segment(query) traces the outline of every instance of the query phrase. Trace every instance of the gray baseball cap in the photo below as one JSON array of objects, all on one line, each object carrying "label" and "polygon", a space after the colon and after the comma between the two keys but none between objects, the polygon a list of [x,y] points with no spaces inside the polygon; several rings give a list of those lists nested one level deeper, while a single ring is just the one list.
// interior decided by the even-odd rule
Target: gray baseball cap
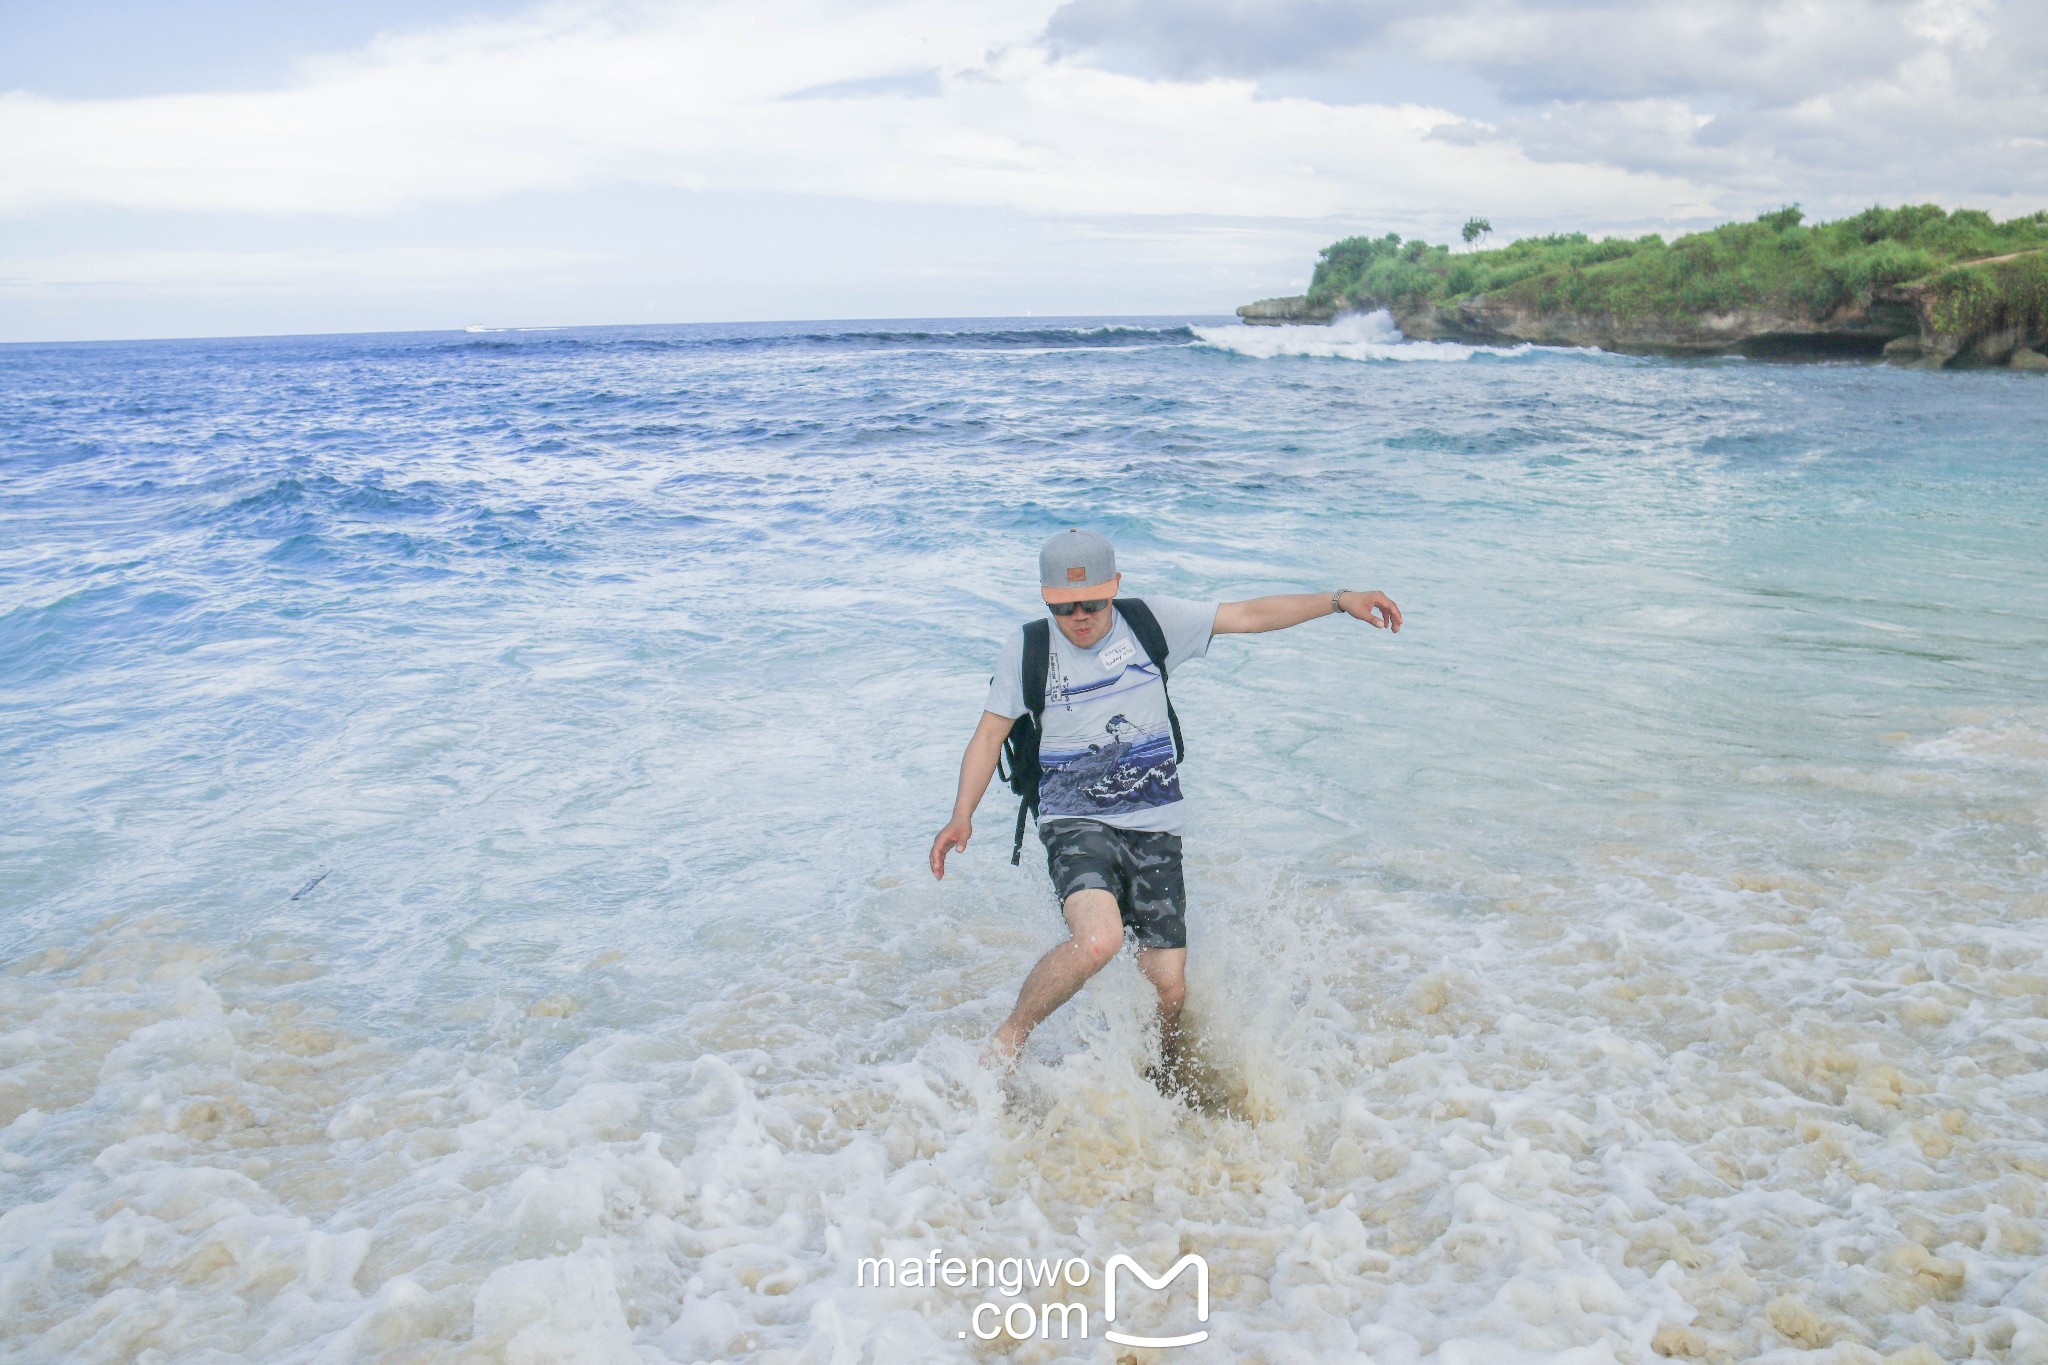
[{"label": "gray baseball cap", "polygon": [[1041,549],[1041,580],[1043,596],[1050,604],[1114,597],[1120,580],[1116,567],[1114,550],[1109,541],[1099,535],[1072,528],[1053,536]]}]

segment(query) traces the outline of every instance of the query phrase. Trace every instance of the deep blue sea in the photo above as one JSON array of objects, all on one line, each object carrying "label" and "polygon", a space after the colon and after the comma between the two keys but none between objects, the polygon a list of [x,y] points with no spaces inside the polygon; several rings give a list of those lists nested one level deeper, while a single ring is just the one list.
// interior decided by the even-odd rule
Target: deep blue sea
[{"label": "deep blue sea", "polygon": [[[1219,318],[797,323],[0,346],[0,1355],[27,1361],[1115,1361],[1103,1330],[1209,1333],[1185,1361],[1634,1362],[1687,1358],[2033,1360],[2048,1352],[2048,385],[2033,376],[1407,343],[1379,316],[1322,328],[1249,329]],[[1007,1088],[974,1060],[1029,966],[1062,932],[1041,860],[1008,865],[1013,806],[998,785],[944,883],[924,870],[1002,638],[1035,612],[1037,545],[1068,525],[1114,538],[1127,591],[1220,600],[1342,586],[1386,590],[1407,616],[1398,637],[1338,618],[1216,645],[1172,676],[1186,732],[1193,1096],[1153,1090],[1144,983],[1120,960],[1041,1030]],[[1209,1317],[1181,1290],[1135,1292],[1110,1324],[1099,1276],[1082,1289],[861,1283],[859,1260],[1206,1257]],[[1063,1339],[1036,1310],[1062,1297],[1086,1304],[1089,1339]]]}]

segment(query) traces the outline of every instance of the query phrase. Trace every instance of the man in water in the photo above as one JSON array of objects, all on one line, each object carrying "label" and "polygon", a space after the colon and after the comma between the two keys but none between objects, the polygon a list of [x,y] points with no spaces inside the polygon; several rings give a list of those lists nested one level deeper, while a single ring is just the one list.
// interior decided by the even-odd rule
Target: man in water
[{"label": "man in water", "polygon": [[[1163,1067],[1170,1076],[1177,1064],[1187,942],[1181,840],[1184,806],[1162,671],[1113,605],[1121,581],[1108,540],[1071,529],[1053,537],[1041,550],[1041,586],[1053,626],[1041,723],[1039,834],[1071,937],[1043,956],[1024,982],[1015,1007],[990,1041],[984,1059],[1001,1069],[1013,1066],[1032,1030],[1116,955],[1128,929],[1137,941],[1137,966],[1157,990]],[[1402,620],[1397,604],[1378,591],[1339,590],[1216,603],[1164,597],[1144,598],[1163,635],[1169,672],[1206,654],[1212,635],[1264,633],[1339,613],[1398,633]],[[1004,645],[979,724],[963,755],[953,816],[934,841],[929,859],[934,876],[943,879],[947,855],[968,845],[975,810],[990,781],[1014,719],[1025,712],[1023,631]]]}]

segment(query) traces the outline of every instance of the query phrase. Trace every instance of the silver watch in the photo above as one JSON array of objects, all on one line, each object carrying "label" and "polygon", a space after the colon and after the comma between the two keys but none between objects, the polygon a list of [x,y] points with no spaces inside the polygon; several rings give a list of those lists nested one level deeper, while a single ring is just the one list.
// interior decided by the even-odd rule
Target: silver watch
[{"label": "silver watch", "polygon": [[1330,602],[1333,613],[1342,613],[1344,609],[1341,604],[1341,596],[1345,590],[1339,589],[1332,592]]}]

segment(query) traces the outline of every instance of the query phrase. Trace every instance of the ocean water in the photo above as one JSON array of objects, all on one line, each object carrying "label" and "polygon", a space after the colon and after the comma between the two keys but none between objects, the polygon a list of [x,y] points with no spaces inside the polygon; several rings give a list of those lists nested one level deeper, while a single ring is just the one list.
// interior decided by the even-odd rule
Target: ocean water
[{"label": "ocean water", "polygon": [[[530,331],[0,348],[0,1355],[19,1361],[1192,1361],[1559,1362],[2048,1360],[2048,384],[2035,377],[1407,344],[1381,319],[1268,331],[1213,320],[1013,320]],[[1001,636],[1032,612],[1036,545],[1069,524],[1115,537],[1130,591],[1224,598],[1343,585],[1387,590],[1408,615],[1398,638],[1343,620],[1217,643],[1173,681],[1189,741],[1190,1006],[1199,1083],[1178,1100],[1149,1085],[1146,992],[1126,957],[1043,1027],[1007,1089],[974,1056],[1058,926],[1042,864],[1008,865],[1012,805],[992,794],[943,884],[923,868]],[[1080,1260],[1087,1287],[873,1286],[857,1263],[931,1256]],[[1210,1313],[1199,1323],[1184,1279],[1104,1315],[1102,1262],[1120,1251],[1152,1269],[1204,1256]],[[1061,1299],[1085,1304],[1088,1338],[975,1332]],[[1110,1329],[1209,1337],[1166,1351],[1111,1344]]]}]

